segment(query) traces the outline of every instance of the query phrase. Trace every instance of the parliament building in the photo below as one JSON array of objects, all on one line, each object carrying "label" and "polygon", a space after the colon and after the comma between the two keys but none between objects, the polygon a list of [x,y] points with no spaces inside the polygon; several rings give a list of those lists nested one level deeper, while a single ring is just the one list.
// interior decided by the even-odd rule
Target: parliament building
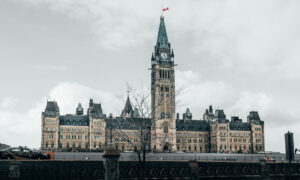
[{"label": "parliament building", "polygon": [[176,93],[175,88],[174,53],[167,35],[164,17],[160,17],[160,22],[157,40],[151,59],[151,115],[148,119],[142,116],[138,108],[135,109],[128,96],[123,110],[118,117],[106,116],[102,110],[101,104],[97,103],[90,99],[89,106],[86,113],[80,102],[77,108],[75,114],[60,115],[59,107],[56,101],[48,101],[44,112],[42,112],[41,127],[42,132],[41,143],[41,149],[45,149],[61,151],[103,151],[110,140],[111,139],[119,150],[123,152],[130,152],[134,151],[136,147],[146,144],[147,150],[154,152],[166,152],[229,153],[256,153],[265,150],[264,135],[264,123],[260,118],[258,112],[252,110],[247,117],[247,122],[243,122],[238,116],[227,117],[222,109],[216,109],[215,111],[211,105],[205,110],[202,119],[195,119],[188,107],[182,117],[176,112],[175,99]]}]

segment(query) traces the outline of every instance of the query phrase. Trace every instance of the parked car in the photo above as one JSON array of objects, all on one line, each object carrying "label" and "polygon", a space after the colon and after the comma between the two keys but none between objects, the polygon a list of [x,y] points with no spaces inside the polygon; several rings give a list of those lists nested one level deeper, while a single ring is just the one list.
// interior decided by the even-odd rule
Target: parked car
[{"label": "parked car", "polygon": [[42,152],[36,151],[34,151],[26,147],[18,146],[20,147],[12,147],[4,149],[3,148],[0,152],[0,159],[50,159],[50,156]]}]

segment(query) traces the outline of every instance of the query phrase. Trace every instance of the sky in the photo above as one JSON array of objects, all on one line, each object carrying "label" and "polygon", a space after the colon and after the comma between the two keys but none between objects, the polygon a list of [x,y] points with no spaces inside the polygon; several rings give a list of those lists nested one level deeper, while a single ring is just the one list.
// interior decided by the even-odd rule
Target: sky
[{"label": "sky", "polygon": [[[57,100],[61,114],[73,114],[80,101],[86,111],[90,97],[101,104],[106,114],[119,115],[125,103],[118,98],[118,94],[126,94],[126,83],[137,89],[143,87],[150,88],[150,75],[151,57],[157,37],[161,5],[161,0],[116,0],[112,1],[102,0],[0,0],[0,142],[14,146],[23,145],[39,149],[41,140],[41,114],[45,108],[47,100]],[[169,11],[164,14],[168,37],[175,54],[176,70],[176,87],[184,87],[184,92],[176,97],[179,101],[175,109],[181,116],[189,106],[194,119],[201,119],[206,108],[210,105],[215,109],[223,109],[228,119],[232,116],[239,116],[245,122],[250,111],[258,111],[261,118],[265,123],[265,147],[267,151],[284,152],[284,133],[290,131],[294,133],[295,147],[300,148],[300,123],[299,119],[300,95],[300,10],[300,0],[246,0],[242,1],[232,0],[185,0],[163,0],[163,7],[169,7]]]}]

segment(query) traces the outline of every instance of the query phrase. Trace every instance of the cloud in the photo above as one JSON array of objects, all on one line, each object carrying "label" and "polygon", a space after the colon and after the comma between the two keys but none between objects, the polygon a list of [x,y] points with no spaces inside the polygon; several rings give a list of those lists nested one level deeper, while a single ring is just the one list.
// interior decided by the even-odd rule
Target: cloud
[{"label": "cloud", "polygon": [[63,71],[67,70],[67,67],[63,66],[53,65],[33,65],[32,67],[35,69],[43,71]]},{"label": "cloud", "polygon": [[[258,111],[261,118],[265,123],[265,136],[266,150],[284,152],[284,144],[283,135],[289,130],[295,134],[300,134],[298,118],[297,111],[298,113],[297,106],[286,106],[286,103],[271,95],[264,92],[246,91],[226,82],[201,79],[201,75],[192,71],[177,71],[177,82],[176,86],[185,86],[185,92],[176,98],[180,98],[180,103],[177,107],[177,112],[183,113],[188,106],[193,114],[193,119],[202,119],[202,115],[211,103],[215,109],[223,109],[228,119],[232,116],[239,116],[245,123],[247,120],[247,116],[250,111]],[[295,147],[300,146],[295,139]]]},{"label": "cloud", "polygon": [[19,102],[19,100],[15,98],[11,97],[5,97],[0,103],[0,110],[2,109],[9,110],[13,109]]},{"label": "cloud", "polygon": [[[300,56],[299,47],[300,49],[300,15],[298,9],[300,2],[296,1],[291,1],[285,2],[278,0],[270,0],[260,1],[256,0],[242,1],[234,1],[230,0],[222,1],[183,1],[177,0],[164,2],[170,7],[170,11],[166,15],[168,32],[176,46],[181,48],[186,52],[190,53],[187,58],[194,60],[200,58],[201,60],[200,64],[205,67],[210,66],[220,70],[224,69],[232,69],[254,74],[262,74],[271,73],[278,77],[282,76],[287,79],[296,79],[300,78],[298,71],[300,64],[298,60]],[[120,0],[113,1],[95,0],[88,1],[74,0],[22,0],[21,2],[32,4],[37,7],[41,7],[45,6],[57,13],[64,14],[72,19],[88,24],[96,36],[101,47],[116,51],[137,47],[141,47],[146,42],[153,42],[153,32],[158,32],[152,28],[157,27],[158,19],[153,17],[159,16],[160,12],[160,3],[155,1],[139,0],[124,1]],[[20,3],[16,0],[13,2]]]},{"label": "cloud", "polygon": [[41,114],[44,110],[46,105],[47,100],[56,100],[60,108],[60,114],[74,114],[77,106],[80,101],[83,105],[84,109],[86,113],[90,97],[94,99],[96,103],[102,102],[102,107],[105,113],[114,113],[114,116],[119,115],[120,111],[124,104],[118,100],[114,94],[95,89],[76,83],[67,82],[63,82],[52,88],[47,96],[41,98],[34,106],[30,107],[23,112],[17,112],[13,110],[16,104],[11,102],[15,102],[19,101],[12,98],[6,98],[0,102],[1,106],[0,111],[0,125],[1,129],[0,134],[0,142],[14,146],[25,145],[32,148],[39,148],[41,139]]},{"label": "cloud", "polygon": [[[37,7],[46,6],[53,11],[64,14],[73,19],[88,23],[94,33],[98,37],[98,41],[101,46],[113,50],[117,50],[125,47],[129,48],[133,46],[140,45],[144,42],[140,39],[149,39],[153,36],[149,36],[153,24],[150,19],[150,15],[152,10],[156,5],[150,1],[144,1],[142,2],[137,0],[129,1],[102,1],[94,0],[90,1],[72,0],[24,0],[21,2],[29,3]],[[14,1],[19,3],[21,1]],[[159,8],[157,12],[159,14]],[[144,8],[137,8],[142,7]]]},{"label": "cloud", "polygon": [[[245,121],[247,113],[252,110],[258,110],[266,126],[266,147],[275,149],[279,147],[273,137],[279,139],[282,134],[288,127],[293,128],[296,133],[299,126],[298,120],[299,97],[297,93],[299,89],[300,47],[300,17],[298,8],[300,1],[264,0],[234,1],[230,0],[220,1],[205,0],[201,1],[187,1],[173,0],[167,2],[170,10],[166,16],[166,21],[169,38],[176,53],[176,62],[180,62],[180,67],[194,70],[188,71],[176,71],[176,87],[184,86],[187,90],[177,99],[181,99],[177,109],[181,113],[189,106],[195,118],[200,119],[207,105],[213,104],[215,108],[224,109],[227,116],[238,115]],[[145,48],[145,44],[153,43],[153,39],[157,31],[160,2],[136,0],[128,1],[110,1],[92,0],[88,1],[74,0],[14,0],[15,3],[28,3],[37,8],[47,8],[56,13],[64,14],[73,20],[80,21],[89,26],[100,44],[101,48],[131,53],[133,57]],[[12,134],[18,133],[12,128],[14,124],[24,134],[28,133],[24,129],[32,128],[24,122],[36,123],[35,132],[40,133],[40,114],[45,105],[46,97],[57,100],[63,113],[74,113],[77,103],[81,101],[86,109],[89,96],[103,102],[104,112],[117,114],[124,104],[114,100],[114,95],[110,93],[88,87],[78,83],[62,83],[51,90],[48,95],[25,113],[14,113],[10,111],[19,103],[12,100],[1,101],[1,123],[7,127],[6,133],[10,128]],[[59,68],[36,67],[45,70],[59,70]],[[13,139],[17,141],[21,134],[17,134]],[[33,144],[39,144],[39,140],[35,139]],[[1,134],[1,139],[6,136]]]},{"label": "cloud", "polygon": [[[287,130],[291,130],[296,134],[300,133],[296,127],[300,125],[297,121],[297,118],[283,107],[273,102],[273,98],[262,92],[257,92],[242,91],[229,84],[218,81],[208,81],[201,79],[201,75],[192,71],[177,71],[177,77],[178,81],[177,86],[183,85],[187,88],[184,93],[180,95],[180,103],[177,107],[177,112],[184,112],[187,107],[190,107],[194,119],[202,119],[202,115],[207,107],[212,104],[215,109],[224,109],[228,119],[233,115],[239,115],[245,123],[249,111],[255,110],[259,111],[261,117],[265,122],[265,130],[266,146],[267,150],[279,151],[284,152],[284,141],[280,140]],[[106,114],[113,113],[114,116],[118,116],[124,106],[124,102],[120,101],[113,92],[107,92],[89,87],[75,82],[64,82],[59,84],[50,90],[47,96],[41,98],[33,107],[29,107],[25,112],[19,113],[12,110],[17,104],[18,100],[11,98],[6,98],[0,101],[1,106],[0,111],[0,126],[2,127],[0,133],[0,142],[16,146],[21,145],[25,145],[36,148],[40,147],[41,127],[41,114],[45,108],[47,100],[56,100],[60,108],[60,114],[74,114],[78,103],[81,102],[86,114],[89,98],[93,98],[96,103],[101,102],[103,109]],[[275,137],[281,141],[274,141]],[[282,108],[282,111],[278,111],[278,108]]]}]

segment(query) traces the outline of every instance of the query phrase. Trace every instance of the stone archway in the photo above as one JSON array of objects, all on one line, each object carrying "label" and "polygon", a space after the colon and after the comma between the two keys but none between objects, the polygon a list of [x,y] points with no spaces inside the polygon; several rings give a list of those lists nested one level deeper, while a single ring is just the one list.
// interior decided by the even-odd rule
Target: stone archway
[{"label": "stone archway", "polygon": [[165,153],[173,151],[172,150],[171,145],[169,143],[165,143],[162,147],[162,152]]}]

